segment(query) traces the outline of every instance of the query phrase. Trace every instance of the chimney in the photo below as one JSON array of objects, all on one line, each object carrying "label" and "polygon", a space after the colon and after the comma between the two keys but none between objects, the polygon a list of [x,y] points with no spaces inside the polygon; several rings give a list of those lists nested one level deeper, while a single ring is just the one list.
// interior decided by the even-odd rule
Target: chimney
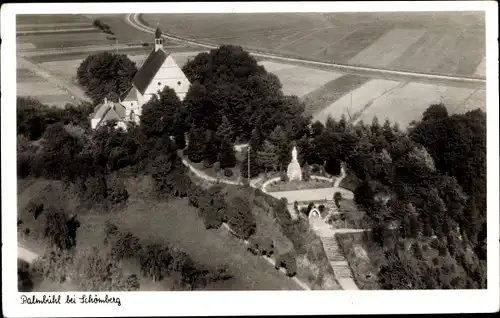
[{"label": "chimney", "polygon": [[104,99],[104,105],[107,105],[108,103],[108,101],[106,97]]},{"label": "chimney", "polygon": [[163,48],[163,44],[162,33],[158,25],[157,28],[155,32],[155,52]]}]

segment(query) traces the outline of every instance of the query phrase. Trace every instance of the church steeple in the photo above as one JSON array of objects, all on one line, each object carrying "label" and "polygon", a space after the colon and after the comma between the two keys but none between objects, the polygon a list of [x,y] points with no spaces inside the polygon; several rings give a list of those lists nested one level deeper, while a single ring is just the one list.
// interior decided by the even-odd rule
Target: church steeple
[{"label": "church steeple", "polygon": [[158,25],[157,28],[155,32],[155,52],[163,48],[163,44],[162,33]]}]

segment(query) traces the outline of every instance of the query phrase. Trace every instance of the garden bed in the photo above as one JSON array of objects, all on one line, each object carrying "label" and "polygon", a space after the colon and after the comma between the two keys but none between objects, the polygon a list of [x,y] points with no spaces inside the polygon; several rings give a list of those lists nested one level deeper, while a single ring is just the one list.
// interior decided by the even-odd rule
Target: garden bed
[{"label": "garden bed", "polygon": [[318,179],[311,179],[308,181],[295,181],[285,182],[280,180],[275,182],[270,183],[265,190],[268,192],[291,191],[297,190],[312,189],[327,188],[333,186],[333,181],[330,181]]}]

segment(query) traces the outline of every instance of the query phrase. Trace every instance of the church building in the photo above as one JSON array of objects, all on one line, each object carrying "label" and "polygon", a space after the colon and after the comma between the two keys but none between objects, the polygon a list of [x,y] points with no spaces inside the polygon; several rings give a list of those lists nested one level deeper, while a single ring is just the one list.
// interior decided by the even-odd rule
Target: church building
[{"label": "church building", "polygon": [[[95,111],[91,120],[93,130],[103,124],[109,117],[115,119],[119,116],[121,122],[131,121],[139,124],[142,111],[142,106],[161,91],[167,86],[175,91],[180,100],[184,99],[190,86],[190,82],[170,54],[164,51],[163,46],[162,32],[158,27],[155,32],[155,43],[154,48],[150,53],[132,80],[132,85],[119,99],[118,103],[120,107],[106,101],[96,107]],[[103,116],[109,114],[110,105],[113,105],[111,115]],[[124,124],[119,126],[125,126]]]}]

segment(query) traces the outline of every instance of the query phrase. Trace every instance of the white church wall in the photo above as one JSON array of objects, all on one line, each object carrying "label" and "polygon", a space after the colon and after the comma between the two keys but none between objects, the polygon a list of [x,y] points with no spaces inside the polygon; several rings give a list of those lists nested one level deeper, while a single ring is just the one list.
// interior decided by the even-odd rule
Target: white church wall
[{"label": "white church wall", "polygon": [[164,89],[167,86],[173,89],[177,94],[181,100],[185,97],[190,85],[190,82],[175,61],[170,55],[162,65],[153,79],[147,88],[146,87],[145,95],[149,95],[149,97]]}]

